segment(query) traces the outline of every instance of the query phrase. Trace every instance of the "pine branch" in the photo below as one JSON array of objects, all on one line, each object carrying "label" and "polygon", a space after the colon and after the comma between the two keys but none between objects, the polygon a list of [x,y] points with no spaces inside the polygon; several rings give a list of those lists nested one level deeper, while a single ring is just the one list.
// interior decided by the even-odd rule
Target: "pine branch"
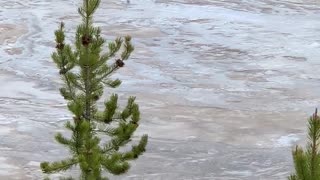
[{"label": "pine branch", "polygon": [[65,40],[64,29],[64,23],[61,22],[60,27],[60,29],[55,31],[56,41],[57,45],[56,46],[57,50],[58,51],[52,54],[52,58],[60,70],[60,74],[63,76],[68,88],[68,92],[65,88],[60,89],[60,91],[64,98],[68,100],[74,99],[74,91],[70,83],[70,81],[67,75],[66,74],[68,71],[74,67],[74,65],[73,61],[75,58],[69,45],[66,45],[64,41]]},{"label": "pine branch", "polygon": [[132,147],[131,151],[124,153],[122,157],[123,160],[129,160],[136,159],[144,152],[145,152],[146,148],[145,150],[148,140],[148,136],[146,135],[144,135],[140,140],[139,144],[137,145],[132,146]]},{"label": "pine branch", "polygon": [[120,86],[121,84],[121,80],[117,79],[113,80],[109,80],[103,81],[103,85],[104,84],[111,88],[116,88]]},{"label": "pine branch", "polygon": [[132,52],[133,52],[134,48],[131,43],[131,38],[130,36],[126,36],[125,39],[124,50],[122,54],[121,55],[122,60],[127,60]]},{"label": "pine branch", "polygon": [[116,94],[112,94],[109,100],[105,102],[105,109],[103,119],[105,123],[109,123],[113,120],[112,119],[116,112],[118,100],[118,95]]},{"label": "pine branch", "polygon": [[79,162],[75,159],[73,158],[69,158],[71,159],[64,160],[57,162],[50,163],[46,162],[41,163],[41,165],[40,165],[43,172],[49,174],[62,171],[65,171],[71,168],[72,166],[77,164]]},{"label": "pine branch", "polygon": [[121,154],[117,153],[115,153],[110,156],[106,157],[104,157],[101,163],[104,168],[111,173],[117,175],[122,174],[126,172],[127,172],[130,167],[129,163],[121,161]]},{"label": "pine branch", "polygon": [[292,180],[299,180],[297,176],[295,175],[289,175],[291,176],[287,179]]},{"label": "pine branch", "polygon": [[317,151],[318,153],[317,146],[317,139],[319,128],[318,123],[319,125],[319,120],[317,120],[317,111],[316,109],[315,113],[311,119],[310,117],[310,120],[309,125],[310,123],[309,130],[309,138],[312,142],[310,146],[311,156],[311,165],[310,163],[311,169],[311,177],[315,177],[315,167],[317,162],[316,161]]},{"label": "pine branch", "polygon": [[68,146],[73,146],[73,144],[72,140],[68,139],[64,137],[63,136],[61,133],[57,133],[55,137],[56,141],[60,143],[61,144]]},{"label": "pine branch", "polygon": [[121,47],[123,42],[122,38],[116,38],[114,42],[110,42],[108,45],[109,49],[109,53],[104,55],[104,56],[108,58],[108,59],[115,56],[118,51],[119,51]]},{"label": "pine branch", "polygon": [[98,79],[97,81],[100,82],[102,82],[105,78],[109,76],[113,73],[118,69],[119,69],[119,67],[117,63],[115,63],[111,66],[112,67],[108,69],[108,71],[99,78]]}]

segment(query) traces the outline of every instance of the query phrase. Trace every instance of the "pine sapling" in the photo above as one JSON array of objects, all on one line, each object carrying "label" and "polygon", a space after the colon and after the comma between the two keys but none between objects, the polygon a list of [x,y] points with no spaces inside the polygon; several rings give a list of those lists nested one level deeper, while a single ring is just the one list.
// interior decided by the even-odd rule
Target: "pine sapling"
[{"label": "pine sapling", "polygon": [[[119,38],[112,42],[108,43],[108,52],[102,54],[102,49],[106,41],[100,35],[101,29],[93,26],[93,15],[99,6],[101,0],[83,0],[83,5],[77,10],[82,18],[82,22],[77,28],[76,32],[75,49],[65,42],[64,24],[61,23],[60,28],[55,31],[56,45],[56,50],[52,55],[52,59],[57,66],[64,85],[60,90],[61,94],[68,103],[68,109],[73,115],[73,120],[66,122],[65,127],[72,132],[71,138],[64,137],[60,132],[55,137],[56,141],[68,148],[71,154],[70,157],[60,161],[50,163],[46,162],[41,163],[41,168],[44,173],[49,174],[66,171],[73,167],[79,167],[81,173],[79,179],[88,180],[97,180],[108,179],[103,176],[103,171],[116,175],[122,174],[128,171],[130,167],[129,160],[137,159],[145,150],[148,138],[147,135],[143,135],[138,144],[132,146],[129,151],[124,151],[120,149],[131,141],[133,134],[139,125],[140,115],[139,107],[135,102],[135,97],[129,97],[126,107],[121,110],[118,107],[118,95],[112,94],[109,100],[105,101],[103,111],[97,105],[104,91],[105,86],[112,88],[118,87],[122,82],[118,79],[113,80],[109,78],[115,71],[124,66],[124,61],[127,60],[134,49],[131,43],[131,37]],[[119,55],[118,59],[113,62],[109,61]],[[100,138],[107,135],[109,138]]]},{"label": "pine sapling", "polygon": [[307,145],[306,150],[298,146],[296,146],[292,153],[294,162],[295,169],[295,173],[291,175],[288,179],[291,180],[320,180],[320,156],[319,152],[320,132],[320,118],[317,114],[317,108],[315,112],[310,118],[308,122],[308,137],[309,141]]}]

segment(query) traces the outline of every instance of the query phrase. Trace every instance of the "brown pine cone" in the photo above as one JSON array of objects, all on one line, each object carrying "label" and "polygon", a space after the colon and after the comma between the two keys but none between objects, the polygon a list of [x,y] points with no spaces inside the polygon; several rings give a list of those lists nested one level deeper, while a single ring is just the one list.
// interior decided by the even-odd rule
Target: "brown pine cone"
[{"label": "brown pine cone", "polygon": [[56,46],[57,49],[62,50],[63,50],[64,46],[64,44],[62,43],[58,43]]},{"label": "brown pine cone", "polygon": [[67,73],[67,70],[64,68],[60,70],[59,73],[61,75],[63,75]]},{"label": "brown pine cone", "polygon": [[90,36],[86,35],[85,35],[83,36],[82,37],[82,43],[84,46],[88,46],[91,42],[92,38]]},{"label": "brown pine cone", "polygon": [[123,67],[125,65],[123,61],[119,59],[117,60],[116,61],[116,65],[119,67]]}]

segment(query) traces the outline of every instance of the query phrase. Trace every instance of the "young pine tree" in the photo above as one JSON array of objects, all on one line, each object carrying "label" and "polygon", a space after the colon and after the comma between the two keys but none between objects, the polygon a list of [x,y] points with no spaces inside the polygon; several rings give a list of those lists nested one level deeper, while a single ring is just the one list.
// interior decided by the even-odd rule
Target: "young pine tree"
[{"label": "young pine tree", "polygon": [[292,175],[287,179],[292,180],[320,180],[320,155],[319,151],[320,135],[320,118],[317,114],[317,109],[314,114],[310,118],[308,122],[309,126],[308,129],[308,135],[309,141],[305,150],[298,146],[293,150],[293,157],[295,168],[295,174]]},{"label": "young pine tree", "polygon": [[[56,141],[63,145],[70,150],[71,156],[64,160],[50,163],[46,162],[41,163],[41,168],[43,172],[49,174],[68,170],[73,167],[80,167],[80,179],[85,180],[97,180],[108,179],[103,174],[103,170],[109,173],[117,175],[127,172],[130,167],[128,161],[138,158],[145,150],[148,138],[147,135],[142,136],[138,144],[134,146],[128,151],[119,150],[130,141],[133,134],[137,128],[140,118],[139,108],[135,101],[135,97],[130,97],[126,106],[123,110],[118,110],[118,97],[115,93],[104,104],[103,110],[99,110],[97,106],[97,101],[101,98],[105,85],[112,88],[118,87],[121,82],[119,79],[113,80],[109,79],[110,75],[120,68],[124,66],[124,61],[128,59],[131,53],[134,49],[131,43],[131,38],[128,36],[123,39],[118,37],[114,42],[108,43],[108,53],[102,53],[102,49],[105,41],[100,35],[100,29],[93,26],[92,18],[100,3],[100,0],[83,0],[83,5],[77,10],[82,18],[82,23],[77,27],[75,45],[75,51],[65,41],[64,24],[61,23],[60,28],[55,32],[56,42],[56,52],[53,53],[52,58],[59,69],[59,71],[65,86],[60,89],[61,94],[68,103],[68,109],[73,115],[73,120],[66,123],[65,127],[73,133],[70,139],[59,133],[55,136]],[[121,58],[115,61],[110,63],[111,59],[119,54]],[[106,135],[109,137],[102,140],[101,137]]]}]

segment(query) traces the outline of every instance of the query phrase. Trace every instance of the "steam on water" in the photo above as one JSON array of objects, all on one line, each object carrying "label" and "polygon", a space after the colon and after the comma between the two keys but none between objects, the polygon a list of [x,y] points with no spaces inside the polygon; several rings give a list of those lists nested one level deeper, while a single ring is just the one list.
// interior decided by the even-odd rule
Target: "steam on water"
[{"label": "steam on water", "polygon": [[[147,153],[137,161],[128,174],[113,179],[229,179],[284,179],[292,169],[291,156],[291,146],[304,136],[305,120],[317,105],[320,99],[319,93],[320,23],[319,16],[320,2],[315,0],[171,0],[132,0],[128,3],[124,1],[109,0],[103,2],[101,9],[97,12],[96,25],[101,26],[104,36],[109,39],[128,34],[133,36],[136,49],[130,61],[116,76],[123,80],[122,88],[116,89],[123,101],[130,95],[136,95],[141,108],[143,117],[140,133],[148,133],[151,138]],[[53,33],[61,20],[66,23],[69,39],[73,41],[74,29],[80,20],[76,10],[80,0],[0,0],[0,84],[0,138],[0,175],[1,179],[38,179],[42,176],[39,167],[39,161],[62,159],[61,155],[69,153],[53,141],[53,133],[64,131],[63,124],[70,117],[65,108],[65,102],[57,92],[60,82],[57,71],[50,59],[50,55],[54,49]]]}]

